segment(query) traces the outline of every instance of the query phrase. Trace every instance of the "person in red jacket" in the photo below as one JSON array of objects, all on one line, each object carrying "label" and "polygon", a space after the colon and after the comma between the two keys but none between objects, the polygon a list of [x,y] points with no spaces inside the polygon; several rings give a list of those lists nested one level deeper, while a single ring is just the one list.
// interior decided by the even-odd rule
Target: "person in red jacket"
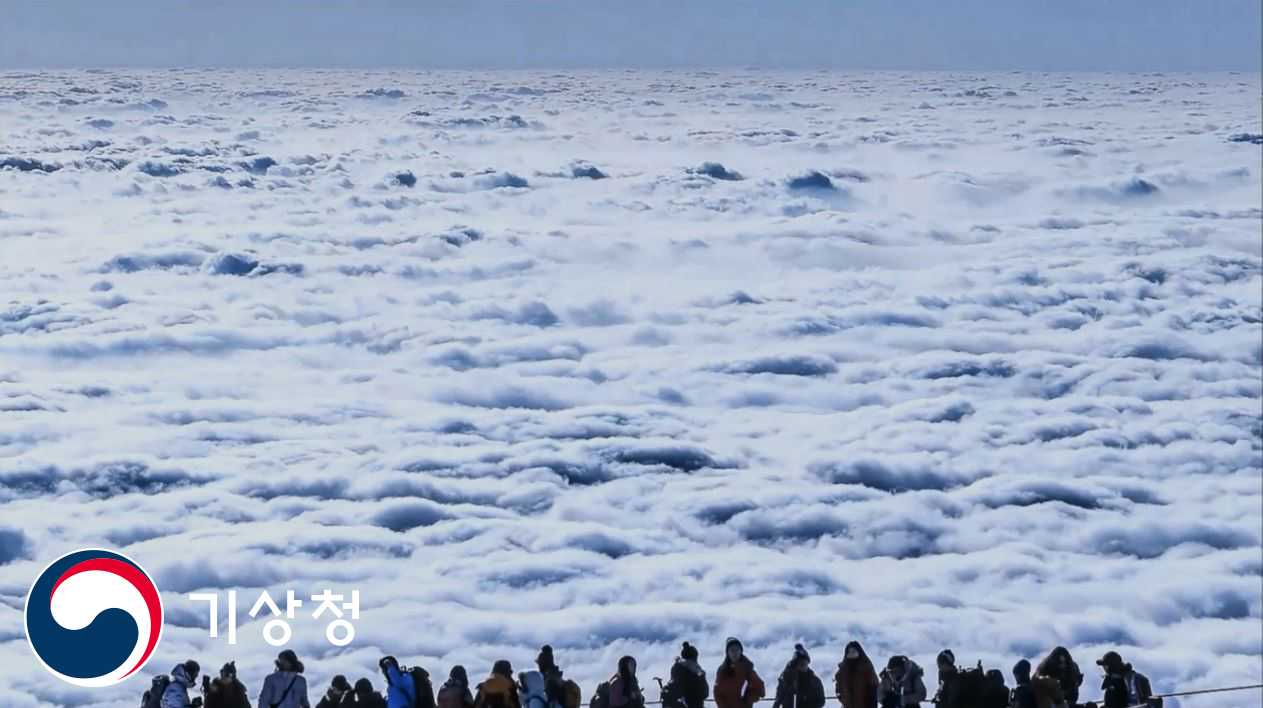
[{"label": "person in red jacket", "polygon": [[737,638],[729,638],[726,643],[725,659],[717,671],[713,694],[717,708],[750,708],[765,695],[765,685],[755,670],[753,663],[745,656],[742,643]]},{"label": "person in red jacket", "polygon": [[879,681],[875,668],[858,641],[851,641],[846,646],[843,659],[838,665],[838,669],[835,675],[835,694],[843,708],[877,708],[877,692]]}]

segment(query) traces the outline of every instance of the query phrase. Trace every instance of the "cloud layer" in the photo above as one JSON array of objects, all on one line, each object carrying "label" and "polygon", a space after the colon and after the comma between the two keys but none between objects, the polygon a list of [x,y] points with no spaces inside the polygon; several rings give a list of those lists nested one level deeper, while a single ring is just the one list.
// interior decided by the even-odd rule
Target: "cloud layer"
[{"label": "cloud layer", "polygon": [[699,644],[705,665],[717,664],[724,636],[741,635],[764,674],[774,674],[801,640],[824,673],[853,637],[878,658],[905,652],[925,666],[941,648],[1000,669],[1065,643],[1083,664],[1114,646],[1165,689],[1259,682],[1262,308],[1259,144],[1259,75],[615,73],[162,73],[0,74],[0,701],[7,705],[134,705],[143,680],[92,694],[60,683],[41,669],[23,639],[22,608],[29,584],[48,560],[77,547],[110,546],[140,561],[162,588],[169,621],[150,674],[192,655],[209,667],[234,658],[253,692],[270,662],[259,619],[240,625],[238,647],[207,637],[205,608],[186,593],[239,589],[247,609],[260,592],[361,589],[363,613],[350,648],[330,647],[319,621],[295,620],[293,642],[316,686],[336,673],[371,676],[383,651],[441,672],[460,662],[479,675],[502,655],[525,667],[545,641],[587,690],[633,652],[647,676],[664,675],[680,639]]}]

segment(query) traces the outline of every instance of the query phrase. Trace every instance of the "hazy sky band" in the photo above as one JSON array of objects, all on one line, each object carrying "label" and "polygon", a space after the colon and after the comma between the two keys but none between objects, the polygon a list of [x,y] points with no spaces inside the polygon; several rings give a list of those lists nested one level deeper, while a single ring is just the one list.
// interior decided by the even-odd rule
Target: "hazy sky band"
[{"label": "hazy sky band", "polygon": [[1263,14],[1259,0],[783,0],[775,2],[732,0],[484,0],[396,2],[326,2],[311,0],[228,2],[58,0],[42,2],[4,0],[0,2],[0,69],[97,67],[350,68],[432,68],[436,69],[750,67],[792,69],[830,68],[864,70],[1114,70],[1141,71],[1260,70]]}]

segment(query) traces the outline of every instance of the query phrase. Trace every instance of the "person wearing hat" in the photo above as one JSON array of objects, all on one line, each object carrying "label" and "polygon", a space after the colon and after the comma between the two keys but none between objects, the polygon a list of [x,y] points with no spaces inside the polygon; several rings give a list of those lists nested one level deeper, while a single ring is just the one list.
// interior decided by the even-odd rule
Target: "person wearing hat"
[{"label": "person wearing hat", "polygon": [[196,685],[196,680],[200,671],[200,665],[195,660],[191,659],[183,663],[176,665],[170,673],[170,681],[163,693],[159,704],[161,708],[200,708],[202,701],[201,697],[190,699],[188,691]]},{"label": "person wearing hat", "polygon": [[725,644],[725,659],[717,671],[713,694],[717,708],[750,708],[765,695],[765,685],[755,669],[753,662],[745,656],[742,643],[734,637],[729,637]]},{"label": "person wearing hat", "polygon": [[579,696],[571,696],[571,682],[565,679],[562,671],[557,665],[554,658],[553,649],[550,645],[544,645],[538,654],[536,660],[537,669],[544,679],[544,693],[548,708],[578,708]]},{"label": "person wearing hat", "polygon": [[802,644],[796,644],[793,654],[779,678],[773,708],[824,708],[825,696],[822,682],[810,667],[810,656]]},{"label": "person wearing hat", "polygon": [[835,694],[842,708],[877,708],[877,690],[879,682],[875,667],[858,641],[851,641],[845,647],[843,660],[839,664],[834,677],[835,683]]},{"label": "person wearing hat", "polygon": [[217,677],[213,679],[205,677],[203,682],[204,708],[250,708],[250,704],[245,686],[238,680],[235,662],[228,662],[221,668]]},{"label": "person wearing hat", "polygon": [[1134,670],[1130,663],[1125,663],[1117,652],[1108,651],[1096,663],[1101,666],[1105,674],[1102,684],[1104,695],[1103,708],[1127,708],[1133,706],[1162,706],[1161,698],[1155,700],[1148,678]]},{"label": "person wearing hat", "polygon": [[258,702],[259,708],[311,708],[308,698],[308,689],[306,679],[303,675],[304,665],[298,659],[294,651],[288,649],[281,652],[275,662],[276,670],[265,678]]},{"label": "person wearing hat", "polygon": [[502,659],[495,662],[491,673],[488,678],[478,685],[474,704],[475,708],[521,708],[517,688],[513,678],[512,664],[507,660]]},{"label": "person wearing hat", "polygon": [[903,708],[909,706],[918,706],[926,699],[927,691],[923,678],[923,669],[906,656],[896,655],[891,658],[880,676],[877,694],[878,705],[882,708]]},{"label": "person wearing hat", "polygon": [[710,694],[710,688],[705,671],[698,662],[698,650],[686,640],[682,645],[680,653],[672,667],[669,682],[664,690],[664,702],[669,704],[669,708],[703,708],[706,700]]},{"label": "person wearing hat", "polygon": [[338,708],[354,705],[354,695],[351,685],[345,676],[339,674],[334,676],[326,693],[318,703],[316,708]]},{"label": "person wearing hat", "polygon": [[412,676],[401,668],[397,659],[393,656],[388,655],[379,660],[379,667],[387,683],[386,696],[387,708],[413,708],[416,704],[417,689]]}]

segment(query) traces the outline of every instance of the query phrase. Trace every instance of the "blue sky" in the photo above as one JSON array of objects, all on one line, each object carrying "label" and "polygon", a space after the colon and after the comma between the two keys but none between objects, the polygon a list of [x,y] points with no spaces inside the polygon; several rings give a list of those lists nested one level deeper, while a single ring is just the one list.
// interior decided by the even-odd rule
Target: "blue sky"
[{"label": "blue sky", "polygon": [[3,2],[0,12],[0,66],[7,68],[110,66],[151,67],[509,68],[730,67],[877,69],[1192,70],[1259,70],[1262,16],[1259,0],[876,0],[684,1],[546,0],[379,2],[227,2],[54,0],[49,2]]}]

